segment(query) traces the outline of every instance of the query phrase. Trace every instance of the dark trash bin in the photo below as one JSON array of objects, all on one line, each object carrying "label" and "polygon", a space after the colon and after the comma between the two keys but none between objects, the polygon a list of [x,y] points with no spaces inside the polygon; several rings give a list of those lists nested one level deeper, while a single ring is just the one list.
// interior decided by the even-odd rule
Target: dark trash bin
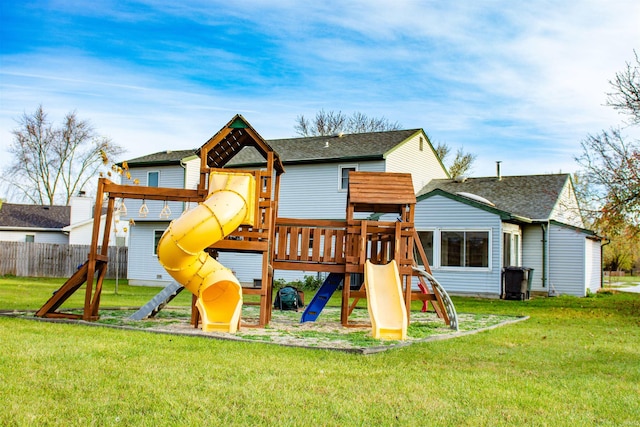
[{"label": "dark trash bin", "polygon": [[529,299],[530,295],[532,277],[534,269],[522,267],[513,267],[511,266],[503,268],[502,277],[502,281],[503,289],[502,298],[509,300],[522,300]]}]

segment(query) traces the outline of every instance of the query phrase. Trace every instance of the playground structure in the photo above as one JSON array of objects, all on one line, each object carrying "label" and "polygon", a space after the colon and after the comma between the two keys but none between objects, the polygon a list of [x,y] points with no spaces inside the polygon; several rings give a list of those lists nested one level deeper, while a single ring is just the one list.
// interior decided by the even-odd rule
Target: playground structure
[{"label": "playground structure", "polygon": [[[194,294],[191,321],[196,328],[201,322],[204,331],[235,332],[238,327],[265,327],[271,320],[273,270],[288,270],[325,272],[330,274],[303,314],[302,321],[315,320],[333,292],[342,284],[341,324],[350,327],[349,317],[361,298],[367,298],[374,336],[382,338],[405,339],[412,300],[422,300],[424,312],[429,303],[446,324],[457,328],[455,310],[448,297],[432,276],[414,226],[415,196],[410,174],[373,172],[350,172],[345,221],[281,218],[277,215],[280,178],[284,168],[279,156],[248,123],[242,116],[237,115],[197,151],[200,158],[200,179],[196,190],[121,185],[104,178],[99,180],[95,206],[92,241],[88,259],[37,312],[35,316],[73,318],[90,321],[98,319],[101,289],[106,272],[108,239],[116,199],[141,199],[198,203],[197,208],[186,212],[169,225],[158,245],[158,258],[169,274]],[[262,256],[262,275],[260,288],[242,287],[233,274],[208,254],[218,252],[254,253]],[[264,160],[260,167],[250,170],[228,167],[228,163],[242,150],[255,150]],[[254,324],[242,323],[241,314],[243,295],[259,295],[259,321]],[[84,310],[82,316],[58,311],[61,305],[86,283]],[[100,246],[100,214],[106,201],[106,221]],[[365,275],[364,283],[356,290],[352,290],[352,280]],[[417,277],[419,291],[412,288],[412,277]],[[418,269],[414,254],[420,258],[424,267]],[[371,219],[392,216],[394,220]]]}]

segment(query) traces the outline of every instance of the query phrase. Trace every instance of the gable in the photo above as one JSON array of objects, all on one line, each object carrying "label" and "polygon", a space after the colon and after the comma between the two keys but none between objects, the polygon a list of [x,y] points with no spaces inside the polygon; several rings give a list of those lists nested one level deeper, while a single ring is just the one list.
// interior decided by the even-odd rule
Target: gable
[{"label": "gable", "polygon": [[580,228],[584,228],[584,224],[572,182],[569,178],[566,183],[559,196],[557,202],[550,215],[550,219],[576,227]]},{"label": "gable", "polygon": [[433,179],[447,179],[449,176],[446,169],[437,155],[425,133],[421,130],[413,135],[384,154],[386,160],[385,165],[385,171],[395,173],[410,172],[412,176],[413,187],[417,191],[421,189]]}]

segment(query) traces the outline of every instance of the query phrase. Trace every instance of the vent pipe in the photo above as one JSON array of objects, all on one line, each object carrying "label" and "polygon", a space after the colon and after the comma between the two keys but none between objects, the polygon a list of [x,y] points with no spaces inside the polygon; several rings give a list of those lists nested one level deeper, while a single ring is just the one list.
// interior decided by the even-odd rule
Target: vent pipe
[{"label": "vent pipe", "polygon": [[502,180],[501,171],[500,167],[501,161],[496,161],[496,172],[497,180],[500,181]]}]

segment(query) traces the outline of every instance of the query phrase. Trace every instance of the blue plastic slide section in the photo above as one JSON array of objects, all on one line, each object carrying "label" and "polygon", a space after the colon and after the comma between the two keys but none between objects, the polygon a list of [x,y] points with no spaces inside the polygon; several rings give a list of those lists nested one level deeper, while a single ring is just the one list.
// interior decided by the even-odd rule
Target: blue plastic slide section
[{"label": "blue plastic slide section", "polygon": [[326,304],[332,295],[344,279],[344,274],[334,273],[330,273],[325,280],[311,301],[307,306],[304,311],[301,318],[301,323],[309,321],[315,321]]}]

